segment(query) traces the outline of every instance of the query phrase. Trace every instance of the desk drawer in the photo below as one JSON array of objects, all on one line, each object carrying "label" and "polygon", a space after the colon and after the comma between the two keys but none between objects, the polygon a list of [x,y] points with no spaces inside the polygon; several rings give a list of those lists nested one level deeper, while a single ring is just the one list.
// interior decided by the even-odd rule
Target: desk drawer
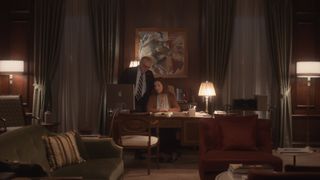
[{"label": "desk drawer", "polygon": [[159,127],[162,128],[181,128],[182,126],[183,125],[181,120],[169,119],[161,119],[159,122]]},{"label": "desk drawer", "polygon": [[197,146],[199,142],[199,121],[195,120],[186,120],[185,122],[184,120],[182,131],[182,139],[181,143],[182,145],[186,145]]}]

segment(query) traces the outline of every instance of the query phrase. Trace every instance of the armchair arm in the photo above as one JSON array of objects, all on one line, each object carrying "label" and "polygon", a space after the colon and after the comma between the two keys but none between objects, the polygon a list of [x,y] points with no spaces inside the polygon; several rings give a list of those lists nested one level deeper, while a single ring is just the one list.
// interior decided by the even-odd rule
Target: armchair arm
[{"label": "armchair arm", "polygon": [[40,124],[41,120],[39,117],[33,116],[34,115],[30,112],[26,112],[25,115],[25,124],[28,125],[32,124],[34,122],[39,122]]},{"label": "armchair arm", "polygon": [[115,158],[122,158],[122,154],[123,154],[122,150],[123,148],[114,143],[113,139],[111,138],[95,138],[89,137],[91,138],[81,137],[82,140],[86,149],[88,156],[88,158],[92,159],[99,158],[110,158],[114,157]]},{"label": "armchair arm", "polygon": [[0,133],[1,132],[6,132],[7,131],[6,120],[5,118],[0,117],[0,123],[1,121],[3,125],[3,130],[1,130],[2,128],[0,128]]}]

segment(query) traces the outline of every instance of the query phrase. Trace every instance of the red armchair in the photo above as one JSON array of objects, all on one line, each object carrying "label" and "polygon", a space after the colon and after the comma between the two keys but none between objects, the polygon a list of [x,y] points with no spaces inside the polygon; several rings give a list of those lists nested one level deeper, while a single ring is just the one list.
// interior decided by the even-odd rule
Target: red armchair
[{"label": "red armchair", "polygon": [[277,171],[282,171],[282,159],[272,155],[272,151],[271,130],[269,120],[257,119],[257,116],[216,116],[216,119],[202,119],[199,124],[200,128],[199,153],[200,157],[199,162],[199,173],[202,180],[213,179],[218,174],[228,169],[230,163],[257,164],[267,164],[272,166]]}]

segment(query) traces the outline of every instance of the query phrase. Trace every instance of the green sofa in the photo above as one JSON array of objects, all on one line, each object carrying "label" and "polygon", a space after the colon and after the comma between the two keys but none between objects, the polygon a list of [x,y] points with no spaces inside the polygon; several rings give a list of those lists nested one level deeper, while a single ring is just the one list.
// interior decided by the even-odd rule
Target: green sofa
[{"label": "green sofa", "polygon": [[112,139],[108,138],[77,138],[77,143],[80,154],[86,161],[82,163],[63,167],[52,172],[50,170],[46,155],[45,147],[41,137],[48,134],[54,134],[48,131],[43,127],[34,125],[32,126],[28,126],[12,131],[0,135],[0,161],[16,161],[26,163],[39,164],[50,176],[69,177],[81,177],[84,179],[102,179],[115,180],[121,178],[124,170],[124,164],[122,158],[122,148],[114,143]]}]

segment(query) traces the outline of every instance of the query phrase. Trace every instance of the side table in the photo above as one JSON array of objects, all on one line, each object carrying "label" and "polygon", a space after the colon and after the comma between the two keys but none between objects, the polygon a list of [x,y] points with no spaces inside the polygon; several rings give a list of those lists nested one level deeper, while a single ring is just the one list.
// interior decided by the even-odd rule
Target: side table
[{"label": "side table", "polygon": [[41,122],[40,125],[46,128],[50,131],[52,132],[56,132],[59,130],[57,128],[59,124],[58,122]]},{"label": "side table", "polygon": [[11,172],[0,172],[0,179],[3,180],[9,180],[15,177],[15,173]]},{"label": "side table", "polygon": [[280,154],[281,155],[288,156],[292,156],[293,160],[293,166],[296,166],[296,162],[297,156],[313,155],[311,154],[315,153],[308,147],[304,148],[278,148],[276,152]]}]

